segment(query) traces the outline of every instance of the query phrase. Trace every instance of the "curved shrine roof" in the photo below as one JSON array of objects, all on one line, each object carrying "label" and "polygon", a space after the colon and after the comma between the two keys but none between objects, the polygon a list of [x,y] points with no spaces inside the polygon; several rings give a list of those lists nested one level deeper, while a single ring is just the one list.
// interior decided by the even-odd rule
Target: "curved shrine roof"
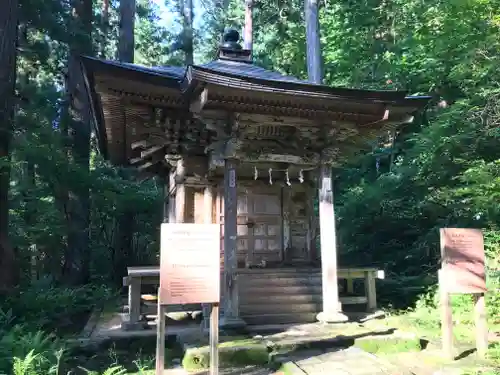
[{"label": "curved shrine roof", "polygon": [[257,115],[282,116],[310,121],[310,125],[319,124],[314,118],[321,118],[324,124],[327,119],[333,128],[336,123],[347,122],[366,129],[372,127],[374,133],[383,133],[386,129],[375,125],[390,120],[393,125],[407,123],[412,114],[426,106],[430,96],[409,96],[403,91],[384,91],[341,88],[315,84],[260,67],[250,62],[221,58],[204,64],[181,67],[173,66],[149,67],[82,56],[80,62],[86,101],[89,106],[96,128],[100,150],[104,157],[116,162],[129,154],[130,139],[126,139],[129,115],[125,117],[124,106],[140,105],[153,108],[163,108],[192,116],[190,104],[200,99],[202,92],[208,90],[207,110],[223,110]]}]

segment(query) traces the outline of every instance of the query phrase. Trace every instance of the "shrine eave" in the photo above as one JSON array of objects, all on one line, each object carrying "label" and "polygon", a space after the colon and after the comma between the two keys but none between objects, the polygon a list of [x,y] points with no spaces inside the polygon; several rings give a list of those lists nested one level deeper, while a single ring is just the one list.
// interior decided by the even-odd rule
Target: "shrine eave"
[{"label": "shrine eave", "polygon": [[183,93],[192,93],[198,84],[208,84],[287,95],[301,95],[318,98],[370,101],[399,105],[408,100],[420,107],[428,103],[430,96],[408,96],[406,91],[354,89],[315,84],[247,63],[221,60],[217,60],[204,64],[185,67],[176,66],[146,67],[134,64],[125,63],[82,56],[81,60],[88,74],[101,74],[132,82],[136,81],[174,88],[178,88]]},{"label": "shrine eave", "polygon": [[[194,115],[193,103],[200,101],[204,91],[208,93],[202,111],[220,111],[247,113],[251,115],[286,116],[301,118],[311,124],[329,121],[332,128],[343,122],[354,124],[359,131],[377,134],[387,130],[382,125],[394,126],[409,122],[413,114],[423,109],[430,101],[430,96],[408,96],[404,91],[382,91],[339,88],[314,84],[248,63],[220,59],[206,64],[183,67],[160,67],[152,68],[82,56],[80,62],[82,76],[98,139],[99,149],[103,157],[115,162],[130,154],[130,132],[143,134],[149,131],[147,126],[142,130],[137,114],[157,108],[165,115],[188,120],[201,114]],[[132,129],[127,116],[134,116],[135,122]]]}]

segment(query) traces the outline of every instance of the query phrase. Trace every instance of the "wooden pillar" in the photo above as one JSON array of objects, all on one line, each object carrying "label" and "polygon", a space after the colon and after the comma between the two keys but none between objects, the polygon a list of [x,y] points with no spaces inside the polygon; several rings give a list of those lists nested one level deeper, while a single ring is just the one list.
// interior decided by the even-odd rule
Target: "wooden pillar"
[{"label": "wooden pillar", "polygon": [[335,223],[335,219],[332,174],[331,167],[327,165],[323,165],[320,170],[319,203],[320,241],[322,276],[322,296],[323,308],[322,312],[318,314],[317,319],[322,322],[327,323],[347,322],[347,317],[341,311],[341,305],[339,299],[338,283],[337,260],[337,249]]},{"label": "wooden pillar", "polygon": [[316,241],[317,225],[317,220],[314,208],[314,197],[317,190],[311,186],[306,186],[306,213],[307,219],[306,223],[307,227],[306,240],[306,244],[307,260],[312,264],[316,264],[318,260]]},{"label": "wooden pillar", "polygon": [[283,248],[283,252],[281,261],[288,263],[290,263],[292,259],[292,253],[291,255],[292,247],[291,235],[290,218],[290,209],[292,205],[291,198],[292,192],[291,188],[286,187],[281,189],[282,195],[282,212],[283,224],[282,228]]},{"label": "wooden pillar", "polygon": [[237,279],[237,195],[236,172],[236,161],[232,159],[226,159],[224,170],[224,276],[223,274],[224,289],[222,305],[223,307],[223,316],[220,322],[221,326],[227,329],[240,328],[246,324],[239,318],[239,311]]},{"label": "wooden pillar", "polygon": [[175,172],[171,171],[169,174],[168,187],[169,203],[167,208],[168,212],[168,222],[171,223],[175,223],[176,221],[176,189],[177,191],[175,180]]},{"label": "wooden pillar", "polygon": [[375,273],[373,272],[366,272],[365,275],[365,293],[367,297],[367,311],[372,312],[376,311],[377,307],[376,286],[376,282]]},{"label": "wooden pillar", "polygon": [[[176,186],[175,209],[175,222],[180,223],[185,223],[185,211],[186,199],[185,186],[183,182],[175,181]],[[182,178],[185,175],[184,160],[180,159],[177,163],[175,178],[178,179]]]},{"label": "wooden pillar", "polygon": [[[212,186],[207,186],[204,188],[203,211],[203,222],[206,224],[212,224],[212,219],[213,197],[213,190]],[[203,317],[202,326],[202,330],[208,332],[209,328],[211,307],[210,304],[203,304],[202,307]]]}]

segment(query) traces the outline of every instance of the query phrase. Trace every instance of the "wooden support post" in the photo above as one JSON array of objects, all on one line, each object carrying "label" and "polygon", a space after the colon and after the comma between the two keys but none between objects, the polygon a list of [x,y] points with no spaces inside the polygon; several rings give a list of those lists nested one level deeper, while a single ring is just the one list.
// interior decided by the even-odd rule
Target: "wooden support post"
[{"label": "wooden support post", "polygon": [[450,296],[445,286],[445,280],[443,280],[443,275],[441,269],[438,274],[439,282],[440,303],[441,313],[441,324],[442,338],[443,350],[444,354],[447,359],[453,359],[454,355],[453,340],[454,342],[453,333],[453,324],[451,303]]},{"label": "wooden support post", "polygon": [[306,213],[307,219],[306,223],[307,227],[306,240],[306,245],[307,259],[311,264],[315,264],[319,261],[317,250],[316,240],[317,226],[317,219],[315,214],[314,205],[314,196],[316,192],[315,188],[308,186],[306,188]]},{"label": "wooden support post", "polygon": [[[165,351],[166,321],[165,312],[166,314],[166,306],[161,305],[158,298],[157,313],[157,337],[156,354],[156,358],[155,375],[163,375],[165,366]],[[158,295],[160,295],[160,291],[158,289]]]},{"label": "wooden support post", "polygon": [[[185,186],[183,182],[176,182],[176,194],[175,205],[176,203],[175,211],[176,223],[185,223],[185,206],[186,202],[185,191]],[[185,173],[184,162],[182,159],[177,162],[176,175],[180,176],[184,176]]]},{"label": "wooden support post", "polygon": [[227,329],[240,328],[245,325],[239,317],[237,278],[237,253],[236,249],[237,245],[237,193],[236,170],[236,161],[231,159],[225,159],[224,182],[224,272],[223,317],[220,325]]},{"label": "wooden support post", "polygon": [[347,288],[346,292],[350,295],[354,294],[354,279],[350,278],[349,278],[347,279],[346,280]]},{"label": "wooden support post", "polygon": [[132,277],[129,284],[128,291],[128,299],[129,317],[129,321],[122,327],[128,330],[129,329],[137,329],[139,324],[141,312],[141,279],[136,277]]},{"label": "wooden support post", "polygon": [[210,333],[209,337],[210,351],[210,375],[218,375],[219,363],[219,354],[218,350],[219,334],[219,304],[217,303],[212,304],[210,319]]},{"label": "wooden support post", "polygon": [[478,356],[483,359],[485,359],[488,348],[488,332],[486,310],[485,296],[484,293],[474,294],[474,301],[475,305],[474,308],[476,336],[476,347]]},{"label": "wooden support post", "polygon": [[170,194],[170,180],[168,171],[163,175],[162,176],[161,180],[163,187],[162,185],[163,201],[163,209],[162,214],[163,218],[162,222],[164,223],[168,223],[169,221],[169,216],[170,212],[169,208]]},{"label": "wooden support post", "polygon": [[319,197],[320,244],[321,250],[322,278],[322,287],[323,311],[317,315],[317,319],[322,322],[327,323],[345,322],[349,319],[341,312],[341,307],[339,299],[337,263],[337,246],[336,241],[335,218],[331,167],[325,165],[321,167]]},{"label": "wooden support post", "polygon": [[[203,209],[204,221],[205,224],[212,224],[212,218],[213,196],[213,188],[210,186],[206,186],[204,190],[204,199],[203,201],[204,205]],[[202,325],[202,330],[205,331],[209,329],[209,326],[211,317],[209,317],[210,313],[210,304],[203,304],[202,307],[203,318]],[[217,312],[219,308],[217,305]],[[213,307],[212,309],[212,315],[213,313]]]},{"label": "wooden support post", "polygon": [[367,299],[367,310],[368,312],[372,312],[376,310],[377,306],[376,286],[376,282],[375,273],[371,271],[367,271],[366,273],[365,271],[365,291]]},{"label": "wooden support post", "polygon": [[168,218],[168,222],[171,223],[175,223],[176,221],[176,203],[177,199],[176,194],[175,173],[176,172],[170,172],[169,175],[169,182],[168,186],[169,192]]},{"label": "wooden support post", "polygon": [[281,188],[282,200],[282,216],[283,224],[282,229],[283,247],[282,251],[281,260],[288,263],[292,260],[292,244],[291,239],[290,216],[290,209],[292,205],[291,200],[291,194],[292,192],[290,188]]}]

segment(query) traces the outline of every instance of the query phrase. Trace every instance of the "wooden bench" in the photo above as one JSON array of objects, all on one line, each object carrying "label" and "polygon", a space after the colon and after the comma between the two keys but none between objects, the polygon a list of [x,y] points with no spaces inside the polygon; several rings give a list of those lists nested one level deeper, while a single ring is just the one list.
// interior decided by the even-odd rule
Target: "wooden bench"
[{"label": "wooden bench", "polygon": [[[347,292],[349,296],[340,297],[340,302],[347,305],[360,304],[367,304],[367,311],[373,311],[377,309],[376,278],[384,279],[384,272],[375,268],[343,268],[338,270],[338,278],[347,280]],[[127,329],[134,329],[140,326],[141,306],[141,286],[148,284],[159,285],[159,266],[142,266],[140,267],[128,267],[128,276],[123,278],[123,285],[128,288],[128,298],[129,318],[128,322],[124,323],[123,327]],[[363,279],[365,286],[365,296],[352,296],[354,290],[353,285],[355,279]]]},{"label": "wooden bench", "polygon": [[[344,304],[366,304],[368,312],[374,312],[377,308],[376,279],[384,279],[385,275],[383,270],[378,270],[377,268],[363,267],[357,268],[339,268],[337,277],[340,279],[345,279],[347,282],[347,288],[346,292],[351,296],[340,297],[340,301]],[[352,296],[354,293],[354,279],[364,279],[365,295],[363,296]]]}]

